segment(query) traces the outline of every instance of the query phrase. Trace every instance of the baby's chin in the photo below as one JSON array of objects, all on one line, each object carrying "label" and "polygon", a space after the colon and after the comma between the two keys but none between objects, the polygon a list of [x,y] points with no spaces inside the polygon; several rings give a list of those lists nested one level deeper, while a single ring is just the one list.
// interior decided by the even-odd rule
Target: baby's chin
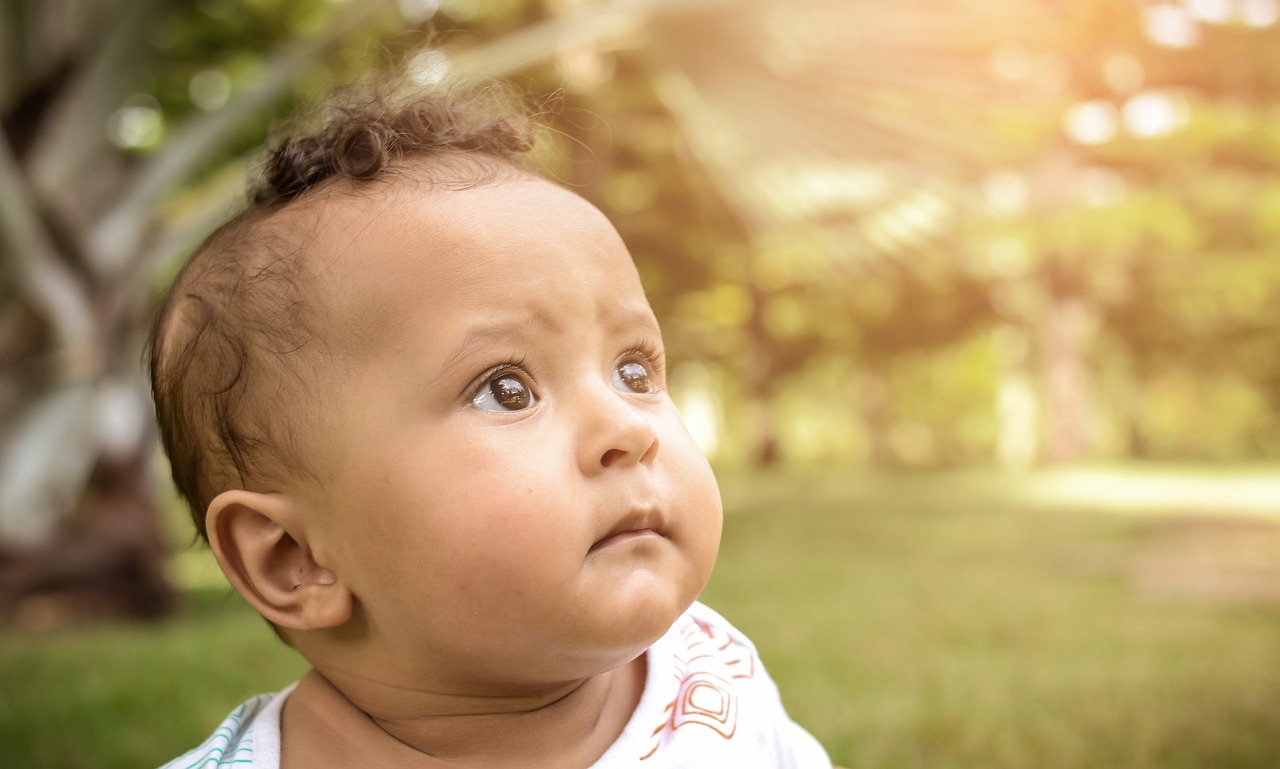
[{"label": "baby's chin", "polygon": [[667,632],[696,599],[705,583],[703,579],[689,584],[648,584],[642,578],[625,582],[620,588],[615,600],[611,601],[607,611],[602,611],[594,618],[601,646],[617,648],[620,655],[628,661],[644,651]]}]

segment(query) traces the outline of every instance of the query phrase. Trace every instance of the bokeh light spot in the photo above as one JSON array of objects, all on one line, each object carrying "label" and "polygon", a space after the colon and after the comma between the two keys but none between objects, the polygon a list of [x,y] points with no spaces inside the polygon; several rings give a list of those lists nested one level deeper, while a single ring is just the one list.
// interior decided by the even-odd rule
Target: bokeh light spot
[{"label": "bokeh light spot", "polygon": [[1101,100],[1091,100],[1078,103],[1069,108],[1064,117],[1064,129],[1069,138],[1078,143],[1088,145],[1098,145],[1110,141],[1117,132],[1118,117],[1116,107],[1109,102]]},{"label": "bokeh light spot", "polygon": [[193,105],[203,111],[214,111],[224,106],[230,98],[232,88],[230,78],[223,70],[216,68],[205,68],[193,75],[188,84],[188,96]]},{"label": "bokeh light spot", "polygon": [[127,99],[124,105],[108,118],[106,132],[108,139],[118,147],[129,149],[138,149],[150,147],[159,143],[164,133],[164,120],[158,101],[148,94],[134,94]]},{"label": "bokeh light spot", "polygon": [[1184,126],[1187,122],[1189,110],[1184,101],[1167,92],[1154,90],[1140,92],[1128,100],[1123,107],[1122,112],[1123,123],[1128,132],[1139,138],[1155,138],[1170,135]]},{"label": "bokeh light spot", "polygon": [[1230,0],[1183,0],[1188,13],[1191,17],[1200,21],[1217,24],[1224,24],[1232,18],[1235,3]]},{"label": "bokeh light spot", "polygon": [[421,24],[431,19],[440,8],[440,0],[398,0],[398,8],[402,17],[410,24]]},{"label": "bokeh light spot", "polygon": [[451,64],[446,54],[442,51],[434,49],[428,49],[420,52],[413,56],[409,64],[408,70],[411,78],[417,83],[425,87],[432,87],[444,81],[449,75],[451,68]]},{"label": "bokeh light spot", "polygon": [[1247,27],[1263,28],[1275,25],[1280,18],[1280,3],[1276,0],[1241,0],[1240,9],[1240,16],[1242,21]]},{"label": "bokeh light spot", "polygon": [[1022,215],[1027,210],[1030,193],[1028,185],[1024,177],[1017,172],[1005,169],[994,171],[986,175],[982,183],[982,192],[989,208],[994,215],[1004,218],[1015,218]]},{"label": "bokeh light spot", "polygon": [[1159,45],[1175,48],[1187,48],[1195,46],[1201,38],[1201,30],[1196,20],[1183,6],[1162,3],[1145,8],[1146,34],[1151,41]]}]

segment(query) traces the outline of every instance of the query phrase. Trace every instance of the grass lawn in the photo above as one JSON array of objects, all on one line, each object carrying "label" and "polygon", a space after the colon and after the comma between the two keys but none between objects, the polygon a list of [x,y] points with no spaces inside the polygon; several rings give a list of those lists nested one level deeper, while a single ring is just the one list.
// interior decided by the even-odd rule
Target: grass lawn
[{"label": "grass lawn", "polygon": [[[840,477],[834,474],[722,476],[727,515],[720,563],[704,598],[754,639],[790,710],[848,769],[1085,767],[1259,769],[1280,766],[1280,470],[1247,474],[1206,471],[1087,473],[1006,477],[990,473]],[[238,599],[215,585],[191,590],[187,611],[169,623],[146,627],[106,626],[0,635],[0,767],[7,769],[147,769],[200,742],[232,707],[251,694],[278,689],[299,675],[303,666]]]}]

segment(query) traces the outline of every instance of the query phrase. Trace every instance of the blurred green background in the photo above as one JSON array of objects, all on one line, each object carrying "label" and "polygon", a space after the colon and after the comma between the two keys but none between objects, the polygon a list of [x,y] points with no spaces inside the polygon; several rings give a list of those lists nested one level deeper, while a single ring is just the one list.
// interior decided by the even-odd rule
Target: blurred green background
[{"label": "blurred green background", "polygon": [[147,766],[193,745],[238,701],[296,678],[301,666],[225,587],[206,553],[183,548],[191,536],[158,458],[140,357],[151,307],[194,244],[231,214],[272,121],[338,83],[399,66],[424,86],[491,76],[507,78],[546,124],[532,162],[606,211],[630,245],[668,339],[674,398],[720,473],[729,513],[721,562],[706,599],[755,638],[797,719],[822,739],[838,762],[850,766],[1272,767],[1280,763],[1280,523],[1280,7],[1275,0],[908,0],[892,4],[859,0],[498,0],[233,0],[98,2],[7,0],[0,6],[0,707],[0,767]]}]

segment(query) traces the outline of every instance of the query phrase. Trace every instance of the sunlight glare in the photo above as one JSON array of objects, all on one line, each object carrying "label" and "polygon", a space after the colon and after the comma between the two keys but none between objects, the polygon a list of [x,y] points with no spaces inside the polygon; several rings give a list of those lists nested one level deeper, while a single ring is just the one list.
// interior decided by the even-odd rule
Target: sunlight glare
[{"label": "sunlight glare", "polygon": [[688,363],[673,372],[673,381],[678,384],[677,408],[691,437],[706,456],[713,456],[718,448],[720,433],[716,408],[716,400],[712,393],[713,376],[710,370],[702,364]]},{"label": "sunlight glare", "polygon": [[402,17],[410,24],[421,24],[431,19],[440,8],[440,0],[398,0],[398,8]]},{"label": "sunlight glare", "polygon": [[991,212],[998,217],[1008,219],[1017,218],[1026,212],[1030,195],[1028,185],[1023,176],[1015,171],[1005,169],[993,171],[985,176],[982,182],[983,195]]},{"label": "sunlight glare", "polygon": [[1064,116],[1064,128],[1069,138],[1078,143],[1088,145],[1096,145],[1108,142],[1115,136],[1117,129],[1117,112],[1114,105],[1104,100],[1091,100],[1078,103],[1069,108]]},{"label": "sunlight glare", "polygon": [[939,230],[953,213],[952,204],[941,195],[927,190],[921,190],[884,208],[864,220],[861,229],[866,240],[882,251],[892,251],[921,242]]},{"label": "sunlight glare", "polygon": [[1187,123],[1189,110],[1184,100],[1164,91],[1148,90],[1139,93],[1127,100],[1122,109],[1123,124],[1128,132],[1139,138],[1156,138],[1170,135],[1182,128]]},{"label": "sunlight glare", "polygon": [[1184,0],[1184,4],[1190,16],[1199,21],[1216,24],[1223,24],[1229,21],[1233,14],[1233,7],[1235,3],[1230,0]]},{"label": "sunlight glare", "polygon": [[1195,18],[1183,6],[1162,3],[1145,8],[1146,32],[1149,39],[1159,45],[1175,48],[1188,48],[1197,45],[1201,36],[1201,30]]},{"label": "sunlight glare", "polygon": [[998,432],[996,447],[996,456],[1001,466],[1010,469],[1023,469],[1032,466],[1039,449],[1038,440],[1039,406],[1034,385],[1028,375],[1018,372],[1011,372],[1000,378],[996,401]]},{"label": "sunlight glare", "polygon": [[1280,2],[1276,0],[1241,0],[1240,15],[1243,22],[1247,27],[1262,28],[1274,26],[1280,18]]},{"label": "sunlight glare", "polygon": [[1029,488],[1030,496],[1040,502],[1089,507],[1103,511],[1121,513],[1158,513],[1170,510],[1193,510],[1199,514],[1245,514],[1280,517],[1280,473],[1259,473],[1244,477],[1234,474],[1229,478],[1190,474],[1172,470],[1163,472],[1081,468],[1046,471],[1038,474]]},{"label": "sunlight glare", "polygon": [[945,196],[926,189],[922,189],[899,205],[898,212],[901,219],[915,230],[922,232],[931,232],[939,230],[952,214],[952,204]]},{"label": "sunlight glare", "polygon": [[751,188],[787,219],[801,219],[866,207],[884,199],[890,191],[889,179],[883,171],[867,164],[836,164],[826,158],[808,160],[792,159],[769,164],[752,174]]},{"label": "sunlight glare", "polygon": [[451,64],[449,58],[444,52],[434,49],[428,49],[414,55],[410,61],[408,69],[412,80],[423,87],[431,87],[442,83],[448,76],[451,69]]}]

